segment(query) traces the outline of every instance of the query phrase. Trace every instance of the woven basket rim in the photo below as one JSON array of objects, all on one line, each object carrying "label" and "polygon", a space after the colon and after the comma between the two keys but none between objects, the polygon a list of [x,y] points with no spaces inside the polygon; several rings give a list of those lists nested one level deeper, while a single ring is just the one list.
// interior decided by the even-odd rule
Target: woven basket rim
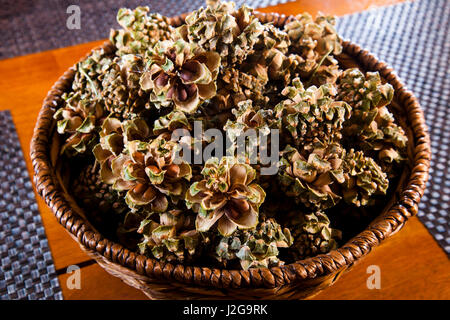
[{"label": "woven basket rim", "polygon": [[[248,270],[233,270],[166,263],[141,255],[105,238],[99,233],[90,228],[88,223],[72,210],[52,172],[50,153],[51,132],[54,124],[52,116],[60,100],[60,96],[67,88],[67,84],[72,81],[75,65],[66,71],[47,94],[39,114],[31,143],[31,155],[34,171],[34,181],[38,192],[52,210],[61,225],[76,238],[81,247],[86,250],[96,252],[109,262],[118,264],[151,279],[189,283],[204,286],[227,288],[245,286],[255,288],[275,288],[302,280],[315,278],[333,273],[338,273],[352,265],[391,235],[401,229],[410,216],[415,215],[427,181],[431,155],[430,141],[423,113],[418,102],[411,92],[407,90],[391,68],[357,45],[347,41],[343,42],[344,51],[370,71],[376,71],[394,87],[396,98],[403,107],[414,136],[414,153],[411,169],[406,186],[402,191],[396,202],[381,216],[372,221],[368,227],[339,248],[317,256],[277,267],[269,268],[252,268]],[[272,22],[276,26],[281,26],[294,17],[270,13],[253,12],[263,22]],[[182,24],[186,15],[169,18],[170,23],[175,26]],[[109,48],[113,45],[107,40],[101,47]],[[202,281],[195,280],[200,277]]]}]

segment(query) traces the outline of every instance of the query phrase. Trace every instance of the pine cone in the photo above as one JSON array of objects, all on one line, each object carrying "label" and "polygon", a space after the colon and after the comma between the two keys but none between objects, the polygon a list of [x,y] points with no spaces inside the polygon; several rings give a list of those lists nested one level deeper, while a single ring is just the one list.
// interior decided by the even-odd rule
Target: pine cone
[{"label": "pine cone", "polygon": [[87,58],[77,63],[73,82],[72,83],[72,91],[75,93],[80,93],[83,99],[90,99],[88,100],[96,99],[98,100],[102,98],[101,96],[102,84],[100,78],[109,67],[113,60],[113,54],[109,51],[105,51],[105,49],[99,49],[93,51]]},{"label": "pine cone", "polygon": [[114,59],[105,73],[99,77],[102,87],[101,94],[105,104],[107,111],[123,119],[134,117],[147,107],[150,108],[147,104],[149,97],[140,87],[139,81],[144,69],[144,60],[139,56],[128,54]]},{"label": "pine cone", "polygon": [[273,123],[277,121],[274,118],[272,110],[268,109],[260,109],[256,106],[253,105],[252,100],[247,100],[239,103],[237,108],[232,109],[232,113],[234,116],[234,120],[228,120],[225,126],[224,125],[224,130],[229,131],[235,131],[235,134],[232,134],[232,136],[237,136],[242,134],[246,131],[250,129],[259,130],[263,134],[269,134],[270,130],[270,127],[275,126]]},{"label": "pine cone", "polygon": [[101,96],[102,85],[100,79],[103,74],[105,69],[112,63],[111,52],[100,49],[96,50],[85,59],[77,64],[74,77],[72,84],[72,90],[62,95],[64,102],[61,108],[56,111],[53,117],[57,120],[58,133],[65,135],[66,139],[61,149],[61,153],[65,152],[70,155],[84,154],[91,151],[92,147],[96,142],[98,137],[97,132],[103,121],[106,116],[105,106]]},{"label": "pine cone", "polygon": [[341,53],[342,49],[341,40],[336,32],[334,28],[335,21],[334,17],[318,15],[314,21],[311,15],[306,13],[297,16],[290,22],[284,26],[284,31],[288,34],[291,41],[291,48],[294,53],[298,54],[301,59],[299,62],[298,69],[302,80],[308,79],[323,62],[328,55],[337,55]]},{"label": "pine cone", "polygon": [[138,140],[147,140],[150,134],[150,130],[145,121],[139,117],[132,120],[127,120],[121,121],[118,119],[110,116],[104,120],[100,133],[100,141],[93,149],[94,156],[100,165],[100,174],[102,181],[109,184],[113,184],[116,178],[113,174],[112,169],[112,161],[122,153],[129,141]]},{"label": "pine cone", "polygon": [[314,256],[318,254],[323,254],[337,248],[337,242],[341,237],[341,231],[331,228],[329,219],[323,211],[317,211],[306,214],[299,212],[291,212],[292,219],[289,225],[294,239],[293,244],[289,250],[295,261]]},{"label": "pine cone", "polygon": [[264,24],[263,25],[262,33],[259,35],[258,40],[255,44],[254,48],[254,52],[251,56],[265,56],[268,51],[275,49],[279,51],[283,54],[287,54],[289,47],[291,44],[289,36],[286,32],[282,30],[270,23]]},{"label": "pine cone", "polygon": [[155,121],[153,127],[153,133],[158,135],[165,132],[172,132],[177,129],[184,129],[191,130],[191,125],[188,119],[184,113],[180,111],[172,111],[166,115],[162,116]]},{"label": "pine cone", "polygon": [[296,149],[289,146],[282,152],[281,167],[278,173],[278,177],[282,188],[288,197],[293,197],[297,203],[301,202],[307,207],[322,209],[330,208],[336,204],[341,198],[338,194],[334,182],[343,183],[342,158],[344,152],[339,144],[333,144],[326,147],[316,148],[310,153],[304,156]]},{"label": "pine cone", "polygon": [[358,116],[358,120],[364,120],[365,116],[370,119],[362,123],[369,123],[376,115],[371,114],[376,111],[376,109],[387,105],[392,101],[394,94],[393,87],[387,83],[382,85],[380,77],[378,72],[367,72],[365,76],[358,68],[352,68],[344,71],[340,77],[338,83],[338,99],[347,102],[352,107],[353,111],[352,117]]},{"label": "pine cone", "polygon": [[91,223],[106,236],[114,236],[117,227],[122,219],[122,217],[128,208],[123,199],[111,186],[102,182],[100,177],[99,170],[97,165],[86,165],[81,171],[71,185],[72,191],[80,206],[85,209],[84,212]]},{"label": "pine cone", "polygon": [[76,197],[82,201],[84,207],[95,210],[97,209],[102,213],[123,213],[126,206],[115,191],[111,187],[111,186],[103,182],[100,177],[98,167],[94,165],[87,165],[81,172],[73,184],[73,191]]},{"label": "pine cone", "polygon": [[335,84],[340,76],[342,72],[339,68],[338,61],[330,55],[325,57],[322,63],[316,69],[311,76],[309,83],[313,85],[319,86],[327,84]]},{"label": "pine cone", "polygon": [[395,177],[401,173],[401,165],[407,160],[406,156],[407,138],[402,128],[396,124],[393,116],[386,107],[380,107],[378,111],[377,115],[372,124],[357,137],[358,141],[358,147],[362,149],[366,155],[373,157],[381,167],[383,171],[387,173],[389,178]]},{"label": "pine cone", "polygon": [[167,18],[157,13],[149,13],[149,7],[138,7],[134,10],[122,8],[118,10],[117,20],[123,29],[119,30],[111,29],[110,36],[110,40],[117,48],[117,55],[121,56],[127,54],[136,54],[145,55],[146,51],[153,46],[159,41],[167,40],[171,38],[172,28],[168,22]]},{"label": "pine cone", "polygon": [[57,129],[58,133],[67,136],[61,149],[61,153],[65,152],[70,155],[84,154],[91,151],[98,138],[98,131],[105,117],[104,105],[101,100],[91,99],[89,97],[83,98],[80,92],[71,92],[69,93],[63,93],[62,98],[64,99],[64,103],[62,107],[56,111],[53,117],[57,122]]},{"label": "pine cone", "polygon": [[358,69],[349,69],[344,72],[339,80],[338,93],[339,98],[349,103],[353,107],[351,118],[345,124],[344,131],[349,144],[357,146],[370,156],[374,158],[381,166],[384,172],[388,172],[389,178],[398,175],[400,164],[406,160],[406,154],[407,138],[402,128],[396,124],[393,116],[388,110],[386,106],[392,101],[394,95],[392,86],[389,84],[382,84],[379,74],[369,72],[365,75]]},{"label": "pine cone", "polygon": [[158,43],[153,50],[146,70],[142,76],[140,82],[142,89],[150,92],[150,99],[157,107],[174,105],[176,110],[182,111],[186,113],[193,113],[204,100],[212,98],[216,93],[216,79],[220,64],[220,58],[217,52],[196,52],[195,46],[181,40],[174,43],[169,41]]},{"label": "pine cone", "polygon": [[240,163],[234,158],[230,157],[223,157],[220,161],[216,158],[209,159],[205,164],[202,174],[204,179],[193,183],[186,195],[186,200],[188,207],[192,207],[194,211],[198,213],[196,223],[197,230],[203,232],[207,231],[218,222],[217,228],[220,233],[225,236],[231,235],[237,228],[244,229],[253,228],[257,225],[259,208],[265,197],[265,192],[259,185],[253,182],[256,176],[255,170],[250,166],[246,164]]},{"label": "pine cone", "polygon": [[178,198],[182,197],[186,189],[186,181],[190,180],[191,176],[191,169],[190,165],[180,159],[180,164],[173,163],[176,157],[177,143],[166,140],[167,136],[161,135],[149,143],[143,142],[138,140],[134,140],[127,143],[125,151],[111,161],[112,175],[113,188],[118,191],[126,192],[125,201],[131,209],[137,209],[145,206],[151,212],[164,212],[168,207],[168,201],[167,196],[172,197],[172,202],[176,203]]},{"label": "pine cone", "polygon": [[373,204],[375,200],[371,197],[375,195],[385,194],[389,185],[389,181],[386,174],[372,158],[365,156],[363,152],[351,150],[345,156],[343,161],[344,181],[342,185],[343,189],[342,191],[344,200],[348,203],[358,206],[364,206]]},{"label": "pine cone", "polygon": [[340,140],[342,136],[342,130],[344,121],[350,117],[351,109],[347,103],[333,100],[336,93],[335,88],[329,84],[318,87],[312,86],[305,90],[300,80],[297,78],[292,81],[294,86],[285,88],[281,93],[287,98],[279,103],[275,108],[276,117],[282,119],[282,126],[280,129],[286,128],[289,133],[290,137],[286,137],[290,143],[295,143],[296,146],[305,146],[305,149],[316,140],[329,144]]},{"label": "pine cone", "polygon": [[266,268],[280,266],[285,263],[278,258],[279,251],[278,248],[286,248],[292,245],[292,238],[290,232],[287,228],[283,228],[273,219],[264,219],[254,229],[244,230],[238,230],[228,237],[219,237],[218,243],[215,244],[215,248],[214,257],[224,266],[236,260],[240,262],[242,269],[246,270],[252,267],[257,268],[265,267]]},{"label": "pine cone", "polygon": [[[237,108],[231,109],[234,116],[233,120],[229,119],[223,128],[230,139],[233,143],[227,151],[230,154],[236,154],[236,147],[241,143],[245,143],[245,154],[236,156],[244,156],[245,159],[249,159],[253,163],[259,162],[260,152],[264,149],[267,155],[269,154],[268,150],[270,150],[270,138],[271,128],[275,128],[279,127],[278,121],[275,118],[271,109],[260,109],[252,104],[252,100],[247,100],[239,103]],[[250,136],[245,141],[241,140],[249,130],[253,130],[254,136]],[[264,135],[266,143],[261,142]]]},{"label": "pine cone", "polygon": [[288,54],[288,49],[291,43],[288,34],[271,24],[263,24],[263,31],[255,44],[253,51],[248,57],[243,66],[243,69],[251,73],[256,71],[258,76],[267,82],[268,80],[275,81],[281,80],[284,85],[290,84],[291,78],[294,78],[294,72],[297,66],[297,62],[294,57]]},{"label": "pine cone", "polygon": [[265,85],[268,81],[267,76],[253,75],[234,68],[226,68],[221,71],[217,84],[218,86],[217,94],[213,99],[213,104],[219,105],[219,110],[226,110],[237,106],[239,102],[249,99],[258,104],[264,105],[267,101],[267,99],[263,94]]},{"label": "pine cone", "polygon": [[[195,230],[194,220],[194,216],[187,214],[180,210],[169,210],[171,211],[159,214],[159,222],[155,221],[153,216],[142,221],[137,232],[143,234],[143,240],[138,244],[141,254],[147,254],[154,257],[159,260],[164,261],[176,261],[181,262],[190,261],[199,256],[205,246],[208,239],[206,235],[202,235]],[[200,242],[203,242],[203,246],[200,246]]]},{"label": "pine cone", "polygon": [[186,24],[179,27],[178,34],[185,40],[196,44],[206,51],[213,51],[218,53],[222,59],[222,66],[230,66],[242,63],[246,58],[248,54],[252,52],[254,46],[263,30],[262,24],[252,14],[252,10],[244,5],[236,11],[233,2],[223,2],[215,1],[210,3],[207,7],[194,11],[186,17]]}]

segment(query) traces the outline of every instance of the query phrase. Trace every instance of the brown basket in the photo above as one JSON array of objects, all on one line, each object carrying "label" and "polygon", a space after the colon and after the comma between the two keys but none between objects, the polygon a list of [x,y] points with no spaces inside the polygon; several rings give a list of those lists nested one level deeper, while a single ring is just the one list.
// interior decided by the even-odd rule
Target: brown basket
[{"label": "brown basket", "polygon": [[[409,164],[403,173],[397,188],[385,209],[368,227],[337,250],[280,267],[243,270],[230,270],[201,267],[186,266],[179,264],[165,263],[143,256],[105,238],[92,227],[66,189],[61,172],[61,167],[57,162],[59,147],[59,138],[55,131],[55,121],[53,117],[56,108],[62,103],[61,94],[70,88],[74,75],[74,68],[69,69],[55,84],[49,92],[44,102],[38,118],[31,144],[31,154],[35,175],[34,180],[38,191],[60,222],[87,253],[93,258],[109,273],[120,278],[126,283],[141,290],[151,299],[299,299],[312,296],[335,282],[343,272],[348,270],[375,247],[402,228],[408,218],[415,215],[418,210],[418,204],[424,192],[428,174],[431,153],[429,138],[422,110],[412,93],[407,90],[394,73],[392,69],[358,46],[349,42],[343,42],[344,51],[337,59],[346,67],[358,67],[364,71],[378,71],[384,80],[390,83],[395,89],[395,95],[391,110],[407,133],[409,138],[408,156]],[[275,14],[254,13],[263,22],[272,22],[277,26],[282,26],[293,17]],[[185,15],[171,18],[171,25],[178,26],[184,22]],[[114,50],[110,42],[105,42],[102,47],[108,50]]]}]

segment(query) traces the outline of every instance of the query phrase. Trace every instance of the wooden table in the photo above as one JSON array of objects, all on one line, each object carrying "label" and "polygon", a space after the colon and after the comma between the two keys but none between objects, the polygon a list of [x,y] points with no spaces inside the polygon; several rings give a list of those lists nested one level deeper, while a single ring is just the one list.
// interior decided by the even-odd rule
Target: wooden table
[{"label": "wooden table", "polygon": [[[404,229],[379,247],[340,279],[334,286],[317,295],[314,299],[450,299],[450,261],[419,220],[414,217],[409,221]],[[98,45],[103,41],[99,41],[0,61],[0,110],[10,109],[25,156],[29,174],[32,175],[32,167],[29,155],[31,138],[38,113],[46,93],[62,73],[93,47]],[[65,299],[146,299],[141,292],[124,284],[118,279],[108,274],[85,254],[58,223],[52,213],[38,195],[37,201]],[[271,11],[287,14],[295,14],[305,11],[315,14],[319,10],[328,14],[340,15],[364,10],[372,6],[392,4],[400,0],[334,1],[330,0],[310,1],[299,1],[259,10],[267,12]],[[69,265],[79,265],[81,269],[81,289],[69,290],[66,284],[68,276],[66,270]],[[368,277],[367,268],[372,265],[380,266],[381,273],[381,289],[368,290],[366,283]]]}]

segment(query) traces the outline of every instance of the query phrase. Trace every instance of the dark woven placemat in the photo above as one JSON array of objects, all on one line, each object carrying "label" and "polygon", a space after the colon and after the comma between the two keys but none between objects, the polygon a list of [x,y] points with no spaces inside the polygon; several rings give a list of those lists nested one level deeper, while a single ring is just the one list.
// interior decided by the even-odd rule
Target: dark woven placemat
[{"label": "dark woven placemat", "polygon": [[18,137],[9,111],[1,111],[0,116],[0,231],[0,264],[1,268],[0,287],[0,300],[19,299],[62,299],[62,294],[45,233],[40,216]]},{"label": "dark woven placemat", "polygon": [[450,255],[450,180],[448,176],[450,172],[450,17],[450,0],[420,0],[372,10],[342,17],[338,19],[338,30],[340,34],[365,48],[393,67],[399,76],[414,93],[420,102],[425,111],[426,120],[430,130],[432,153],[431,174],[427,190],[420,204],[418,216],[446,252]]},{"label": "dark woven placemat", "polygon": [[[134,8],[141,5],[148,5],[152,12],[157,12],[167,16],[173,16],[192,11],[206,5],[204,0],[130,0],[126,1],[108,0],[97,1],[89,0],[0,0],[0,50],[0,59],[42,51],[107,38],[111,27],[117,27],[116,16],[118,9],[122,7]],[[65,12],[70,5],[78,5],[80,9],[80,30],[69,30],[66,25],[69,15]],[[264,7],[290,1],[288,0],[234,0],[239,8],[243,3],[255,8]]]}]

